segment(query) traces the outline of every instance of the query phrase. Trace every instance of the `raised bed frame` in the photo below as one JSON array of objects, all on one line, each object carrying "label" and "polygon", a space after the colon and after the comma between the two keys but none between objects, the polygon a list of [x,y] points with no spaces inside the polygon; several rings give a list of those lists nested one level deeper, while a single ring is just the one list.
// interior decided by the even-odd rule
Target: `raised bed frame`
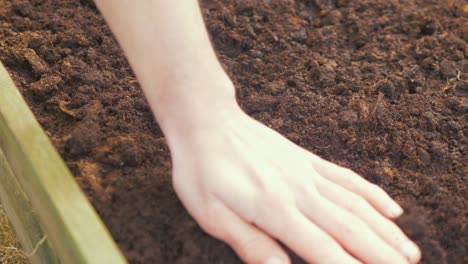
[{"label": "raised bed frame", "polygon": [[63,263],[67,264],[80,263],[114,264],[127,263],[105,227],[44,132],[37,121],[8,74],[4,67],[0,62],[0,198],[12,226],[22,246],[33,264],[40,263],[48,264]]}]

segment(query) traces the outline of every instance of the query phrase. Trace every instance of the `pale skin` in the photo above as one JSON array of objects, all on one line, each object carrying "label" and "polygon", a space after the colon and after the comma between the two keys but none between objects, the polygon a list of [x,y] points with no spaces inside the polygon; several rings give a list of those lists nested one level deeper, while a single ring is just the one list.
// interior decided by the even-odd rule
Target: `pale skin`
[{"label": "pale skin", "polygon": [[373,263],[380,264],[417,263],[421,256],[420,250],[392,221],[403,213],[402,208],[381,189],[350,170],[331,163],[296,145],[275,131],[249,117],[241,110],[236,101],[234,86],[217,59],[208,37],[197,0],[145,0],[137,1],[115,0],[96,0],[98,6],[109,24],[130,62],[159,124],[165,135],[171,152],[173,167],[172,177],[175,191],[186,208],[204,231],[228,244],[244,262],[258,264],[287,264],[291,261],[277,241],[283,243],[309,263]]}]

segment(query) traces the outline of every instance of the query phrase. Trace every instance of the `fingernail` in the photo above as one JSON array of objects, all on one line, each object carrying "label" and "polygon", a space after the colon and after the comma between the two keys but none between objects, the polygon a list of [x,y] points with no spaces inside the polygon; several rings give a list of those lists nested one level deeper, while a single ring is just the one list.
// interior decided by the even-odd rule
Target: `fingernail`
[{"label": "fingernail", "polygon": [[279,258],[277,257],[272,257],[268,259],[265,263],[266,264],[285,264],[285,262]]},{"label": "fingernail", "polygon": [[407,242],[402,248],[401,250],[403,255],[405,255],[408,260],[411,261],[417,261],[420,255],[420,251],[418,247],[413,243],[411,242]]},{"label": "fingernail", "polygon": [[389,213],[392,218],[396,218],[402,215],[403,214],[403,210],[399,205],[395,203],[395,204],[392,205],[389,211]]}]

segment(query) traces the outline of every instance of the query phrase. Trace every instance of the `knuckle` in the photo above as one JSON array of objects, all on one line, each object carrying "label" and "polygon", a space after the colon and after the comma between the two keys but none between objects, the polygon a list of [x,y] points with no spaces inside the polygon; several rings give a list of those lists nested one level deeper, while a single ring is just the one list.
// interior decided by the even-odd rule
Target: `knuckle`
[{"label": "knuckle", "polygon": [[352,196],[348,197],[346,207],[347,210],[353,213],[356,213],[363,210],[367,205],[367,201],[363,198],[357,195],[350,195]]},{"label": "knuckle", "polygon": [[276,210],[281,210],[285,207],[286,203],[284,195],[281,192],[271,188],[267,189],[265,189],[261,191],[257,194],[257,201],[262,207],[266,207],[268,211],[269,210],[273,209]]},{"label": "knuckle", "polygon": [[[341,175],[340,176],[341,180],[347,183],[348,184],[354,184],[356,175],[357,175],[355,172],[348,168],[342,167],[340,167],[340,171],[339,169]],[[360,177],[359,175],[358,177]]]},{"label": "knuckle", "polygon": [[308,208],[310,210],[317,210],[320,205],[320,199],[323,199],[322,198],[318,190],[313,186],[301,185],[303,186],[298,186],[295,191],[296,203],[299,206],[304,208]]},{"label": "knuckle", "polygon": [[365,236],[369,233],[367,228],[366,228],[365,224],[358,220],[358,219],[354,217],[350,219],[349,219],[347,223],[343,225],[343,232],[347,235],[345,236],[352,237]]},{"label": "knuckle", "polygon": [[257,258],[256,251],[252,249],[258,248],[258,246],[263,244],[264,242],[264,238],[260,235],[254,235],[242,240],[238,241],[236,246],[237,250],[240,258],[250,263],[253,262],[258,261]]},{"label": "knuckle", "polygon": [[[288,204],[284,196],[270,190],[271,191],[262,191],[258,193],[254,203],[256,203],[255,208],[251,222],[263,228],[270,229],[283,229],[286,221],[285,219],[289,214],[288,208]],[[284,218],[277,218],[273,216],[280,215],[284,216]]]},{"label": "knuckle", "polygon": [[201,217],[197,218],[201,220],[197,220],[200,227],[206,232],[216,237],[225,236],[224,232],[222,230],[224,229],[219,228],[219,224],[221,219],[220,216],[221,212],[219,207],[214,205],[208,205],[202,210],[201,211]]},{"label": "knuckle", "polygon": [[214,220],[210,219],[206,219],[204,220],[198,221],[198,224],[203,231],[209,234],[218,238],[223,238],[223,235],[225,234],[221,234],[216,226],[216,222]]},{"label": "knuckle", "polygon": [[314,199],[318,197],[319,195],[318,191],[317,190],[313,185],[304,184],[297,186],[297,190],[296,192],[299,197],[307,199]]}]

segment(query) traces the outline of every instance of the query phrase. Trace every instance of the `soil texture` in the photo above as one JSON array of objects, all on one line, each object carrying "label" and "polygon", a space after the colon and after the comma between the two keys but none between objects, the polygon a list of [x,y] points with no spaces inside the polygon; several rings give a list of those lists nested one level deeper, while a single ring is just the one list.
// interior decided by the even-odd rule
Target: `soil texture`
[{"label": "soil texture", "polygon": [[[352,168],[369,180],[381,186],[403,205],[407,213],[398,222],[423,250],[423,263],[445,264],[468,263],[468,124],[468,81],[467,77],[468,3],[462,0],[219,0],[201,0],[202,10],[218,56],[235,83],[239,102],[245,111],[298,144],[338,164]],[[101,15],[90,0],[0,0],[0,60],[5,64],[28,103],[124,253],[131,263],[241,263],[229,247],[204,234],[182,206],[171,187],[169,151],[139,86],[124,56]],[[303,263],[295,257],[294,263]]]}]

